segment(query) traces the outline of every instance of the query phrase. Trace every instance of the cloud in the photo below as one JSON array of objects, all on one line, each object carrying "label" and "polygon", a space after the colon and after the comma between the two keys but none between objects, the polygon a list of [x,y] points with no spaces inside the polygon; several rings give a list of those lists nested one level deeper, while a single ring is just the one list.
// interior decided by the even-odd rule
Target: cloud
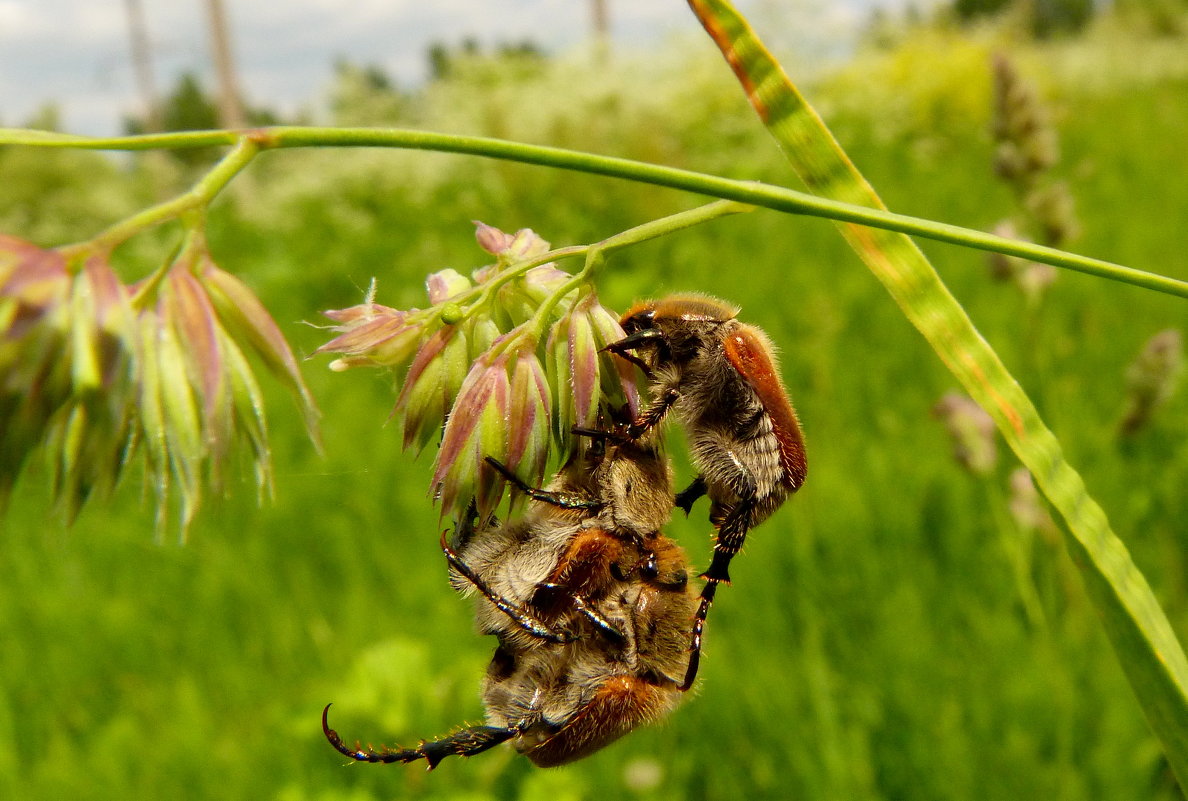
[{"label": "cloud", "polygon": [[[531,39],[549,50],[561,50],[587,40],[591,25],[589,3],[576,0],[298,0],[274,3],[224,0],[243,91],[252,104],[289,109],[312,103],[331,80],[334,62],[342,59],[381,66],[406,86],[424,78],[426,48],[435,40],[455,44],[472,37],[485,44]],[[18,125],[46,102],[58,103],[69,131],[102,135],[118,133],[122,117],[140,108],[128,52],[129,35],[124,3],[113,0],[0,0],[0,120]],[[140,0],[152,44],[157,92],[166,92],[181,72],[195,72],[212,86],[205,4],[196,0]],[[672,31],[697,29],[683,3],[672,0],[608,0],[614,39],[635,44],[662,38]],[[804,7],[806,0],[739,0],[742,10]],[[850,0],[870,4],[887,0]]]}]

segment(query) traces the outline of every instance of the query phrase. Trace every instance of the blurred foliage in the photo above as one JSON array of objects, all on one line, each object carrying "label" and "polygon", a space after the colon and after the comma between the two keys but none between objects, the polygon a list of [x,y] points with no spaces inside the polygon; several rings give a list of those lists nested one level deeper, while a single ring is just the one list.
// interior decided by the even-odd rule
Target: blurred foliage
[{"label": "blurred foliage", "polygon": [[1172,37],[1184,34],[1188,29],[1188,0],[1114,0],[1113,6],[1117,13],[1128,21],[1130,25],[1154,34]]},{"label": "blurred foliage", "polygon": [[[197,75],[191,72],[184,72],[178,76],[175,86],[160,104],[161,131],[211,130],[222,127],[218,118],[218,111],[215,99],[203,87]],[[172,158],[188,166],[209,166],[218,156],[217,151],[209,148],[190,148],[168,152]],[[276,113],[266,108],[250,107],[245,110],[245,119],[249,126],[264,126],[281,124],[281,119]],[[127,136],[152,132],[149,122],[143,117],[128,117],[123,124]]]},{"label": "blurred foliage", "polygon": [[[187,548],[153,545],[151,517],[132,480],[110,507],[86,509],[72,530],[48,519],[44,474],[26,475],[0,533],[0,798],[538,799],[649,798],[1173,799],[1180,797],[1069,564],[1050,528],[1014,522],[1010,459],[980,479],[961,470],[930,410],[953,382],[829,225],[757,211],[616,254],[599,284],[602,302],[621,309],[637,296],[695,289],[732,299],[783,348],[782,369],[805,426],[814,470],[805,490],[752,536],[713,612],[700,688],[664,726],[641,731],[574,767],[541,772],[505,749],[437,769],[343,765],[318,730],[321,706],[335,701],[335,726],[364,740],[412,742],[479,719],[478,684],[493,644],[472,633],[470,607],[447,588],[437,512],[425,495],[432,459],[401,454],[387,379],[360,371],[335,375],[319,360],[307,364],[308,383],[324,410],[325,458],[316,456],[281,390],[271,393],[277,504],[259,509],[248,485],[196,521]],[[1004,44],[1054,110],[1067,177],[1078,199],[1083,252],[1187,278],[1179,220],[1188,214],[1188,187],[1177,172],[1188,127],[1188,48],[1183,40],[1099,23],[1084,40],[1025,47],[1000,30],[919,32],[872,50],[806,90],[893,210],[986,229],[1012,209],[1013,193],[992,175],[990,54]],[[471,238],[471,218],[509,229],[528,224],[558,245],[590,241],[696,202],[665,190],[443,154],[311,151],[267,153],[211,211],[211,247],[223,266],[251,283],[297,346],[310,353],[327,335],[299,323],[355,302],[374,275],[397,308],[421,301],[423,274],[449,266],[465,273],[485,260]],[[1188,638],[1188,394],[1174,394],[1133,437],[1116,437],[1127,408],[1126,367],[1155,331],[1185,328],[1183,301],[1070,273],[1034,309],[986,276],[982,254],[929,243],[924,246],[982,331],[1032,395],[1152,584],[1182,639]],[[471,74],[461,69],[394,104],[371,124],[399,124],[544,142],[783,183],[789,174],[720,63],[704,47],[615,60],[599,71],[578,58],[550,60],[532,75],[493,59]],[[145,201],[145,167],[95,154],[8,149],[0,152],[0,224],[46,246],[84,237]],[[697,513],[670,526],[698,565],[710,555],[709,527]],[[680,484],[690,478],[679,435],[671,437]]]},{"label": "blurred foliage", "polygon": [[1047,38],[1059,34],[1075,33],[1084,29],[1093,17],[1095,6],[1094,0],[954,0],[953,9],[958,18],[964,22],[972,22],[987,16],[1006,13],[1015,14],[1023,20],[1031,34],[1040,38]]}]

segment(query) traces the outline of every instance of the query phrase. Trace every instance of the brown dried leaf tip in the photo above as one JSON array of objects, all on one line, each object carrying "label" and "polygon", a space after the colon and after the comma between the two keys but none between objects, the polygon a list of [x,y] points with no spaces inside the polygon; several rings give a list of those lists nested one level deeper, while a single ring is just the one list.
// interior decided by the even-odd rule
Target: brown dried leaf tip
[{"label": "brown dried leaf tip", "polygon": [[125,466],[141,453],[157,499],[159,529],[164,526],[170,506],[175,506],[179,531],[184,535],[207,484],[220,489],[226,468],[241,444],[251,451],[259,485],[269,486],[270,463],[262,396],[247,354],[253,354],[297,396],[312,432],[317,414],[290,349],[273,320],[245,284],[217,267],[200,247],[186,247],[178,258],[136,285],[125,285],[112,269],[104,252],[84,253],[71,262],[60,251],[46,250],[14,238],[0,236],[0,503],[7,497],[18,473],[34,450],[46,450],[56,502],[72,520],[93,492],[107,493],[115,486]]},{"label": "brown dried leaf tip", "polygon": [[638,409],[638,390],[633,366],[600,349],[623,336],[615,315],[600,305],[591,285],[558,268],[550,259],[550,244],[528,228],[510,234],[483,223],[476,223],[476,241],[497,260],[474,271],[469,279],[450,268],[430,274],[426,281],[427,309],[396,310],[376,303],[374,283],[362,304],[346,309],[325,312],[338,335],[316,352],[342,354],[330,365],[335,371],[363,365],[404,371],[394,412],[402,418],[403,446],[419,449],[440,436],[431,491],[441,502],[443,513],[462,514],[473,499],[484,514],[494,509],[502,497],[503,479],[485,462],[489,456],[507,464],[529,484],[541,484],[553,445],[567,450],[573,425],[593,425],[601,409],[611,405]]}]

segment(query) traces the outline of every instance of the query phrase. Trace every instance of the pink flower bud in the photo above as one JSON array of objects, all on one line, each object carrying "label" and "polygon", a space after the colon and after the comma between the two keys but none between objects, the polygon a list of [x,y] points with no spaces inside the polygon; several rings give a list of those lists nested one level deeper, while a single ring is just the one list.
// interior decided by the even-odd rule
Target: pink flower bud
[{"label": "pink flower bud", "polygon": [[523,279],[523,290],[536,305],[540,305],[574,276],[561,270],[550,264],[546,264],[531,269],[526,272]]},{"label": "pink flower bud", "polygon": [[473,498],[482,514],[489,513],[497,503],[501,487],[498,477],[485,461],[488,456],[503,462],[507,460],[508,403],[510,391],[508,372],[508,355],[504,353],[494,357],[480,358],[471,368],[459,391],[446,423],[434,471],[433,484],[443,510],[462,514]]},{"label": "pink flower bud", "polygon": [[478,221],[473,221],[476,227],[475,235],[480,248],[493,255],[497,255],[505,251],[511,244],[513,237],[494,227]]},{"label": "pink flower bud", "polygon": [[552,327],[547,347],[551,384],[555,387],[557,406],[554,421],[554,433],[559,443],[566,443],[572,426],[592,426],[596,424],[598,413],[598,392],[600,384],[599,355],[592,322],[587,314],[588,309],[582,301]]},{"label": "pink flower bud", "polygon": [[639,389],[636,381],[637,369],[634,365],[625,359],[619,358],[605,350],[607,346],[622,339],[626,336],[618,321],[617,317],[599,303],[595,295],[591,295],[588,305],[588,315],[592,325],[601,363],[601,392],[613,406],[625,406],[629,416],[634,417],[639,410]]},{"label": "pink flower bud", "polygon": [[545,240],[529,228],[518,230],[505,250],[505,254],[513,261],[522,261],[540,256],[548,252],[551,244]]},{"label": "pink flower bud", "polygon": [[[543,367],[537,357],[535,342],[526,342],[517,353],[512,368],[508,422],[507,465],[530,484],[539,485],[542,481],[549,448],[551,395]],[[513,496],[522,500],[523,496]]]},{"label": "pink flower bud", "polygon": [[430,304],[435,306],[443,303],[457,296],[471,288],[471,281],[452,269],[445,269],[429,275],[426,281],[426,285]]},{"label": "pink flower bud", "polygon": [[456,327],[448,326],[440,329],[427,339],[417,352],[407,372],[394,411],[404,416],[404,448],[415,445],[421,449],[439,431],[446,412],[450,407],[465,376],[469,363],[466,334]]},{"label": "pink flower bud", "polygon": [[[407,323],[408,313],[373,304],[325,314],[332,319],[344,319],[348,321],[333,328],[342,334],[319,347],[314,353],[341,353],[346,355],[351,366],[362,365],[388,367],[399,367],[408,361],[416,351],[424,331],[420,325]],[[353,311],[365,307],[369,313],[365,315]]]}]

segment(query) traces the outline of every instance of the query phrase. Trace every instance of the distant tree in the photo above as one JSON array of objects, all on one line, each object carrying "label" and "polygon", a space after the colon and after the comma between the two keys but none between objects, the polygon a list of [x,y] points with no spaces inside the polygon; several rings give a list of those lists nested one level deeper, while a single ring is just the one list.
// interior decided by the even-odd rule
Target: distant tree
[{"label": "distant tree", "polygon": [[448,46],[444,42],[434,41],[427,50],[427,56],[429,64],[429,75],[431,80],[443,80],[451,75],[453,64],[453,60]]},{"label": "distant tree", "polygon": [[[220,128],[218,108],[212,96],[205,91],[199,78],[192,72],[183,72],[178,78],[174,88],[160,104],[161,127],[167,131],[202,130]],[[201,148],[169,151],[170,155],[185,164],[204,164],[211,160],[212,150]],[[247,111],[247,124],[254,126],[274,125],[280,121],[278,115],[268,109],[252,108]],[[145,133],[151,130],[143,116],[125,117],[124,126],[125,132],[130,135]]]},{"label": "distant tree", "polygon": [[1094,14],[1094,0],[954,0],[953,10],[961,21],[971,21],[1004,12],[1012,8],[1019,8],[1025,15],[1033,34],[1041,39],[1063,33],[1075,33],[1083,29]]},{"label": "distant tree", "polygon": [[398,88],[395,82],[383,68],[377,65],[357,65],[340,59],[335,65],[335,81],[331,91],[330,104],[335,125],[369,125],[408,123],[409,97]]},{"label": "distant tree", "polygon": [[1001,12],[1012,4],[1012,0],[955,0],[953,7],[956,14],[962,21],[974,20],[981,17],[993,15]]},{"label": "distant tree", "polygon": [[1157,34],[1172,36],[1183,34],[1188,27],[1188,0],[1114,0],[1115,9],[1127,19]]},{"label": "distant tree", "polygon": [[525,39],[518,42],[509,42],[499,43],[491,51],[485,52],[476,39],[467,36],[458,47],[452,47],[446,43],[438,41],[431,43],[426,52],[431,80],[440,80],[456,76],[462,65],[478,62],[488,59],[507,61],[517,61],[532,66],[538,66],[546,60],[546,54],[540,45],[530,39]]},{"label": "distant tree", "polygon": [[1041,38],[1063,33],[1075,33],[1084,29],[1094,15],[1094,0],[1034,0],[1032,26],[1035,34]]}]

